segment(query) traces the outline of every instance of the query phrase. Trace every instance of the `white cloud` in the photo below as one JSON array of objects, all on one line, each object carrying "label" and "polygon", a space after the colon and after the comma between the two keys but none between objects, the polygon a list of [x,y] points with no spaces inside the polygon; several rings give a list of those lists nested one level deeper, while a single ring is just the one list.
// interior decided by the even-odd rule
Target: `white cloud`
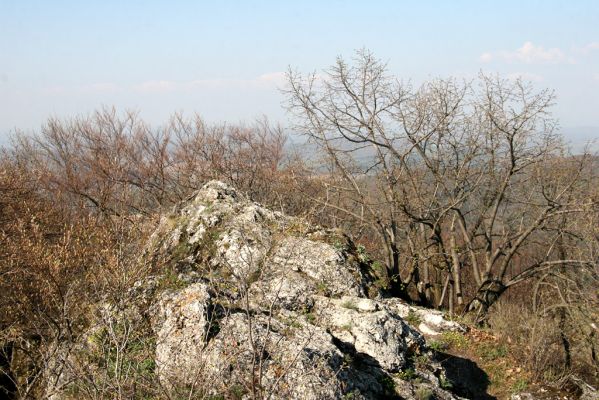
[{"label": "white cloud", "polygon": [[192,88],[200,86],[219,87],[239,87],[243,88],[248,87],[267,87],[280,85],[284,83],[285,76],[285,72],[270,72],[251,79],[216,79],[198,80],[192,81],[184,85]]},{"label": "white cloud", "polygon": [[528,72],[515,72],[507,75],[507,79],[514,80],[521,79],[524,81],[536,82],[540,82],[544,80],[544,77],[540,75]]},{"label": "white cloud", "polygon": [[279,85],[284,84],[286,77],[286,73],[284,72],[273,72],[269,73],[263,74],[258,77],[258,80],[265,83],[273,83]]},{"label": "white cloud", "polygon": [[135,86],[135,89],[142,92],[165,92],[187,90],[192,90],[200,88],[250,88],[275,87],[284,84],[285,76],[285,72],[270,72],[251,79],[233,79],[227,78],[201,79],[189,81],[171,81],[165,80],[151,81],[147,81]]},{"label": "white cloud", "polygon": [[518,62],[530,64],[537,63],[562,63],[566,62],[571,63],[575,61],[567,56],[560,48],[551,48],[545,49],[544,47],[535,45],[531,42],[527,41],[519,48],[514,51],[485,52],[479,57],[480,61],[487,63],[493,61]]},{"label": "white cloud", "polygon": [[592,42],[588,44],[584,47],[584,48],[588,50],[599,50],[599,42]]},{"label": "white cloud", "polygon": [[[138,84],[121,86],[114,83],[103,82],[83,85],[75,85],[71,86],[59,85],[49,86],[41,89],[41,93],[45,95],[61,95],[103,93],[107,94],[120,92],[157,93],[192,91],[200,89],[216,89],[223,88],[242,89],[246,88],[255,89],[272,89],[282,86],[285,81],[285,72],[269,72],[250,79],[237,79],[223,78],[186,81],[158,80],[153,80],[142,82]],[[3,75],[0,73],[0,83],[3,83]]]},{"label": "white cloud", "polygon": [[135,87],[138,91],[145,92],[164,92],[173,90],[177,88],[178,84],[174,81],[160,80],[155,80],[151,81],[147,81],[140,84]]},{"label": "white cloud", "polygon": [[493,59],[493,54],[489,53],[490,52],[485,52],[479,57],[480,59],[480,61],[487,63],[492,61]]},{"label": "white cloud", "polygon": [[120,91],[122,88],[116,84],[112,83],[95,83],[91,84],[70,86],[60,85],[55,85],[42,88],[40,91],[43,95],[60,95],[83,94],[112,93]]},{"label": "white cloud", "polygon": [[115,92],[121,89],[120,88],[119,86],[113,83],[96,83],[94,84],[83,86],[81,88],[82,90],[88,92]]},{"label": "white cloud", "polygon": [[572,50],[576,53],[584,55],[588,55],[590,53],[594,51],[599,50],[599,42],[591,42],[581,47],[576,47]]}]

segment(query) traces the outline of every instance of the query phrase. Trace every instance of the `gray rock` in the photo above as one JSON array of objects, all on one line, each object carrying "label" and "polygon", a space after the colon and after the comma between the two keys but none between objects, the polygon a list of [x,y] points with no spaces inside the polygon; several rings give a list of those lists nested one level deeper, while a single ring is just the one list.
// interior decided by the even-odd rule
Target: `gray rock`
[{"label": "gray rock", "polygon": [[391,312],[381,303],[362,298],[345,296],[338,300],[330,298],[318,297],[316,305],[317,314],[321,317],[321,324],[327,327],[333,336],[352,347],[358,352],[367,354],[374,363],[386,370],[392,372],[397,372],[406,367],[408,362],[408,357],[419,354],[424,351],[424,340],[422,335],[406,324],[398,315]]},{"label": "gray rock", "polygon": [[446,331],[463,332],[467,330],[457,322],[446,319],[444,315],[441,311],[414,306],[407,304],[399,299],[392,298],[382,300],[386,306],[403,318],[407,318],[411,314],[419,321],[417,327],[420,332],[428,336],[436,336]]},{"label": "gray rock", "polygon": [[[418,385],[400,379],[394,374],[411,367],[412,359],[427,351],[423,336],[402,319],[410,312],[417,312],[422,321],[438,330],[460,330],[459,324],[445,320],[441,314],[413,308],[395,300],[386,299],[374,300],[367,298],[368,277],[361,271],[357,256],[348,253],[353,246],[338,233],[307,226],[301,221],[275,213],[245,199],[229,187],[217,182],[210,182],[174,217],[178,224],[162,221],[148,254],[164,253],[168,257],[182,248],[190,250],[171,259],[176,263],[199,263],[198,269],[210,267],[212,289],[227,305],[222,314],[211,322],[219,327],[213,336],[209,335],[207,317],[212,299],[207,284],[196,284],[160,297],[154,309],[157,340],[157,371],[162,381],[171,385],[184,384],[193,386],[207,381],[216,383],[210,390],[213,395],[225,393],[231,385],[246,393],[261,391],[274,398],[307,399],[336,399],[345,396],[371,399],[401,393],[409,398],[426,390],[440,398],[457,398],[441,388],[435,374],[421,371]],[[184,240],[213,247],[209,256],[198,256],[203,250],[181,244]],[[206,238],[213,236],[212,244],[206,243]]]},{"label": "gray rock", "polygon": [[210,330],[211,316],[209,312],[211,305],[211,297],[207,285],[202,283],[195,283],[179,291],[163,293],[158,299],[151,311],[152,321],[152,327],[156,336],[156,350],[155,354],[156,371],[163,384],[183,383],[189,380],[187,376],[196,374],[198,362],[202,357],[202,350],[207,342]]},{"label": "gray rock", "polygon": [[321,283],[326,286],[325,290],[332,296],[339,296],[344,294],[358,296],[365,296],[366,290],[362,285],[360,272],[358,266],[353,263],[347,262],[345,256],[342,251],[327,243],[299,237],[287,237],[279,242],[273,257],[273,262],[279,269],[296,271],[303,274],[314,282]]},{"label": "gray rock", "polygon": [[[424,369],[416,368],[414,360],[429,354],[423,335],[403,319],[410,313],[417,313],[425,328],[437,332],[462,329],[459,325],[445,319],[441,313],[409,306],[396,299],[374,298],[370,278],[351,241],[338,232],[325,230],[269,210],[247,199],[225,184],[213,181],[205,185],[198,193],[161,220],[142,257],[143,261],[163,266],[165,276],[154,276],[135,285],[127,295],[127,318],[138,321],[149,319],[155,342],[153,373],[164,390],[174,393],[182,388],[189,395],[243,398],[298,399],[338,399],[419,398],[426,394],[441,399],[460,398],[443,389],[439,379],[444,370],[434,360]],[[409,380],[403,372],[410,369],[419,379]]]}]

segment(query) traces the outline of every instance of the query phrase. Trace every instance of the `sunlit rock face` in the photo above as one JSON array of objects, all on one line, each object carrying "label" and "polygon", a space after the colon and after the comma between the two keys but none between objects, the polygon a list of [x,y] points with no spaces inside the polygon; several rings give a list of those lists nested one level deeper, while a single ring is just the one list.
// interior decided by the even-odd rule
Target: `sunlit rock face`
[{"label": "sunlit rock face", "polygon": [[444,371],[432,358],[422,334],[404,320],[408,313],[417,313],[420,323],[433,334],[446,330],[459,330],[460,326],[443,318],[442,314],[409,306],[396,299],[384,299],[375,287],[370,266],[359,254],[351,240],[339,231],[326,230],[270,210],[249,200],[228,185],[212,180],[190,199],[162,218],[140,259],[165,271],[138,283],[131,291],[130,312],[148,320],[154,343],[155,376],[166,392],[180,393],[183,388],[209,398],[331,399],[421,398],[425,393],[430,398],[453,399],[458,397],[443,388]]}]

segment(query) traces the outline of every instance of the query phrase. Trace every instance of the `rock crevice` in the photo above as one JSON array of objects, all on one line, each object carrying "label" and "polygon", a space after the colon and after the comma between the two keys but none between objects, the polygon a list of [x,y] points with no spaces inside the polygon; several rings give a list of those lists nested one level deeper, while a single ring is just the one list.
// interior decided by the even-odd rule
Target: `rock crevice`
[{"label": "rock crevice", "polygon": [[[167,392],[181,388],[192,388],[206,396],[228,398],[233,387],[240,398],[303,399],[348,399],[415,398],[430,392],[430,398],[453,399],[458,397],[442,386],[438,377],[443,375],[443,368],[434,361],[421,333],[405,321],[406,315],[416,313],[422,326],[433,334],[446,330],[460,330],[459,325],[444,318],[441,313],[415,308],[395,299],[385,299],[374,289],[373,280],[351,241],[340,232],[321,229],[253,203],[227,185],[214,181],[205,185],[198,193],[161,220],[142,257],[144,261],[160,265],[164,273],[141,282],[131,291],[131,307],[140,315],[148,315],[155,341],[155,375]],[[415,365],[415,358],[430,360],[424,368]]]}]

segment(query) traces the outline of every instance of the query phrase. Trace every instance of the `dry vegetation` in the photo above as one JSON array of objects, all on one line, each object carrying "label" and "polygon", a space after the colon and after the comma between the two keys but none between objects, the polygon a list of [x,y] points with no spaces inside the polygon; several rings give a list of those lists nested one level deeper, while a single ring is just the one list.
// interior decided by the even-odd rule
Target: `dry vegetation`
[{"label": "dry vegetation", "polygon": [[[573,375],[595,383],[599,381],[599,292],[599,161],[590,154],[569,154],[550,115],[552,93],[535,91],[526,84],[482,76],[475,82],[436,80],[415,89],[388,76],[385,66],[365,52],[358,55],[353,66],[339,60],[324,77],[290,74],[287,96],[298,130],[307,135],[323,154],[319,162],[303,160],[285,147],[285,133],[263,120],[246,126],[208,125],[199,117],[188,119],[176,114],[163,128],[151,128],[134,113],[120,114],[111,109],[71,120],[50,119],[37,136],[16,135],[0,157],[0,386],[25,398],[38,397],[58,342],[73,341],[88,323],[98,301],[114,300],[155,266],[139,264],[137,256],[159,213],[186,198],[210,178],[226,181],[269,207],[332,227],[342,227],[366,247],[375,262],[378,285],[390,294],[469,318],[509,346],[510,356],[532,380],[565,385]],[[115,394],[115,387],[102,387],[89,399]],[[138,382],[140,394],[145,381],[125,376],[126,386]],[[135,374],[144,375],[142,358]]]}]

